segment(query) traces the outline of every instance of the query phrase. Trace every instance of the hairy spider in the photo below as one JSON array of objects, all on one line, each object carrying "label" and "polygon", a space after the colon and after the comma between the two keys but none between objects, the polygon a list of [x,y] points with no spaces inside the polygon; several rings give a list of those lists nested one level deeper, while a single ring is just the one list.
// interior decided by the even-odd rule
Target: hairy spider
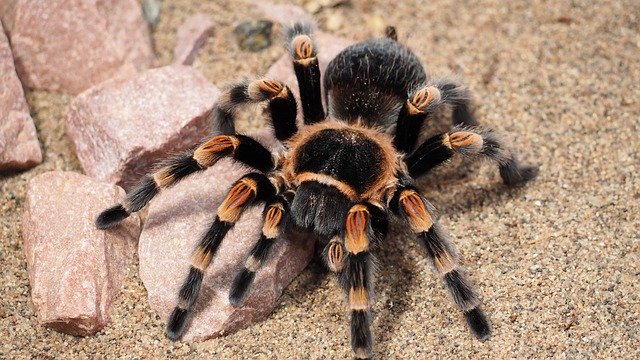
[{"label": "hairy spider", "polygon": [[[369,40],[348,47],[329,63],[324,81],[327,115],[322,102],[319,64],[309,25],[297,24],[287,31],[287,38],[300,91],[304,124],[300,129],[296,123],[297,102],[289,88],[277,80],[265,79],[233,85],[224,92],[212,113],[218,127],[217,134],[206,139],[192,151],[167,159],[151,174],[144,177],[122,202],[102,212],[95,222],[99,229],[109,228],[143,207],[159,192],[191,174],[212,166],[223,157],[229,157],[255,170],[236,181],[219,207],[215,219],[193,253],[190,270],[179,292],[177,304],[168,320],[167,336],[173,340],[181,337],[191,309],[198,295],[203,276],[223,239],[247,207],[264,203],[262,234],[247,259],[244,268],[234,281],[228,298],[234,306],[242,302],[274,242],[287,224],[315,232],[324,248],[323,260],[339,279],[350,306],[352,347],[356,358],[369,358],[372,353],[371,315],[373,251],[386,235],[389,214],[399,216],[416,235],[432,265],[443,281],[476,337],[484,341],[490,337],[490,324],[482,309],[479,297],[458,262],[458,251],[434,215],[434,209],[416,187],[414,181],[456,154],[494,160],[498,165],[502,179],[508,185],[520,185],[536,177],[538,168],[521,166],[513,150],[507,148],[494,132],[478,126],[470,110],[468,91],[452,80],[428,78],[419,60],[408,48],[398,42],[393,28],[388,28],[386,38]],[[249,136],[235,134],[235,112],[242,104],[266,102],[276,137],[283,145],[273,154]],[[453,130],[427,139],[416,148],[419,132],[441,106],[452,107]]]}]

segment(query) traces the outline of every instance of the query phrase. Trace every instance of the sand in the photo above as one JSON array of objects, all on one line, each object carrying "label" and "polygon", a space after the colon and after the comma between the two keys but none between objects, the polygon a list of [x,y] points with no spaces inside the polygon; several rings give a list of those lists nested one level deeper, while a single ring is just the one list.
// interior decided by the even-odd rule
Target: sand
[{"label": "sand", "polygon": [[[379,34],[386,23],[396,25],[401,39],[410,45],[434,74],[458,74],[475,94],[479,120],[510,138],[525,161],[541,165],[539,180],[520,190],[503,188],[494,165],[454,162],[421,180],[422,187],[440,211],[441,222],[450,230],[461,251],[466,268],[480,290],[495,330],[491,341],[478,343],[465,327],[464,320],[430,270],[410,232],[394,222],[391,235],[380,250],[374,328],[376,353],[379,359],[448,358],[638,358],[640,322],[639,248],[640,219],[640,140],[640,3],[636,1],[481,1],[418,1],[392,5],[384,1],[352,0],[350,5],[324,8],[317,15],[320,28],[356,40]],[[27,180],[48,170],[81,170],[62,123],[70,97],[55,93],[29,92],[27,97],[44,150],[45,162],[32,170],[0,177],[0,299],[0,358],[179,358],[184,357],[234,359],[337,359],[350,357],[347,319],[342,296],[334,280],[315,262],[287,288],[276,311],[265,321],[223,338],[193,344],[173,343],[164,338],[162,321],[150,310],[134,263],[112,313],[113,322],[97,335],[80,339],[39,327],[29,296],[29,287],[21,236],[21,221]],[[260,18],[252,7],[228,0],[203,3],[195,0],[164,1],[160,20],[153,34],[161,65],[170,63],[178,24],[188,15],[201,11],[209,13],[216,25],[215,36],[207,42],[195,65],[212,81],[220,85],[245,76],[261,75],[283,52],[278,38],[270,48],[258,53],[240,52],[232,36],[233,27],[243,20]],[[263,122],[250,111],[239,127],[244,130],[259,126]]]}]

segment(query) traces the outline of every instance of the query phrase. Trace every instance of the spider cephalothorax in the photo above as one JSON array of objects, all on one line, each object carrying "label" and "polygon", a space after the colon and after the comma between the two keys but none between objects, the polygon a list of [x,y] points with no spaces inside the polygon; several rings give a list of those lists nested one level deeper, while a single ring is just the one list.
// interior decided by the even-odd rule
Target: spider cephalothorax
[{"label": "spider cephalothorax", "polygon": [[[190,311],[197,298],[203,276],[225,235],[248,206],[264,204],[262,235],[252,250],[241,273],[235,278],[229,297],[231,304],[241,303],[275,240],[279,238],[285,224],[315,232],[322,246],[325,264],[339,277],[351,310],[352,347],[357,358],[369,358],[372,353],[371,317],[373,251],[386,234],[388,218],[392,214],[401,218],[416,235],[431,263],[464,315],[472,331],[481,341],[490,337],[490,323],[481,308],[478,296],[459,264],[457,250],[434,216],[434,209],[415,186],[414,181],[456,154],[491,159],[498,164],[503,181],[508,185],[521,185],[537,176],[537,168],[520,166],[515,154],[491,131],[478,126],[469,108],[469,96],[464,88],[450,80],[429,78],[415,55],[396,40],[395,29],[388,29],[387,38],[371,40],[348,47],[328,65],[324,84],[327,114],[322,104],[319,66],[309,27],[297,24],[288,31],[288,40],[299,88],[304,124],[296,124],[297,101],[288,87],[276,80],[266,79],[236,84],[225,91],[213,111],[217,132],[191,151],[170,158],[160,164],[155,172],[144,177],[122,202],[103,212],[96,221],[97,228],[108,228],[145,206],[157,193],[189,175],[212,166],[222,157],[230,157],[257,171],[245,175],[234,184],[218,209],[216,217],[194,251],[189,272],[178,295],[177,304],[167,323],[167,336],[173,339],[181,338]],[[273,154],[252,138],[235,133],[235,111],[240,105],[266,101],[276,138],[283,144],[279,152]],[[441,106],[452,107],[452,131],[430,137],[416,147],[419,133]]]}]

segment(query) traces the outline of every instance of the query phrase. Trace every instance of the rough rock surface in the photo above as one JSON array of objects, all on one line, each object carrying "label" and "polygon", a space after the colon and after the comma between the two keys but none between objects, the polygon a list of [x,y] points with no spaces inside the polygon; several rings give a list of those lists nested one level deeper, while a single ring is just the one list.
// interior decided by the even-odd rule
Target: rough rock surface
[{"label": "rough rock surface", "polygon": [[39,175],[29,182],[22,225],[24,244],[32,299],[40,324],[64,333],[83,336],[92,334],[103,328],[110,320],[111,307],[125,277],[128,265],[135,254],[135,243],[140,231],[140,221],[136,214],[112,230],[108,231],[96,230],[94,220],[98,213],[118,200],[125,194],[120,187],[99,182],[84,175],[72,172],[53,171]]},{"label": "rough rock surface", "polygon": [[[147,290],[151,307],[158,312],[164,323],[176,304],[178,291],[188,271],[191,253],[199,239],[215,216],[216,210],[232,183],[248,170],[225,159],[203,173],[194,175],[174,187],[159,194],[149,207],[149,215],[141,235],[139,244],[140,276]],[[227,334],[267,317],[276,305],[283,290],[306,266],[313,252],[312,237],[299,234],[289,235],[286,242],[282,239],[274,246],[266,263],[258,272],[252,287],[243,305],[235,309],[228,303],[228,294],[235,275],[241,270],[247,255],[260,236],[262,206],[257,206],[247,210],[224,240],[205,275],[201,292],[195,306],[193,318],[183,337],[184,341],[199,341]],[[270,131],[264,128],[256,138],[266,145],[274,141]]]},{"label": "rough rock surface", "polygon": [[71,103],[67,117],[67,131],[76,148],[78,158],[86,174],[111,183],[115,183],[128,189],[144,174],[150,170],[154,162],[169,153],[190,148],[210,132],[210,125],[207,120],[207,115],[220,92],[195,69],[184,66],[168,66],[146,71],[131,79],[113,79],[95,86],[81,94]]},{"label": "rough rock surface", "polygon": [[0,154],[0,171],[26,169],[42,162],[42,155],[34,124],[27,105],[21,83],[16,74],[11,49],[7,38],[0,23]]},{"label": "rough rock surface", "polygon": [[[314,35],[314,40],[316,45],[320,50],[318,54],[318,59],[323,80],[324,78],[324,73],[329,62],[341,51],[353,42],[324,32],[316,31]],[[283,81],[292,90],[298,100],[299,109],[298,116],[300,122],[302,118],[302,111],[299,99],[299,90],[297,81],[289,53],[285,54],[272,65],[264,77]]]},{"label": "rough rock surface", "polygon": [[176,46],[174,50],[174,64],[187,65],[192,65],[196,57],[199,50],[213,33],[214,29],[212,20],[208,15],[200,13],[188,17],[178,29]]},{"label": "rough rock surface", "polygon": [[130,75],[136,72],[150,67],[154,58],[149,29],[142,15],[140,4],[135,0],[96,1],[70,0],[33,1],[29,0],[0,0],[1,18],[10,36],[18,73],[25,87],[32,89],[44,89],[77,94],[91,86],[117,75]]}]

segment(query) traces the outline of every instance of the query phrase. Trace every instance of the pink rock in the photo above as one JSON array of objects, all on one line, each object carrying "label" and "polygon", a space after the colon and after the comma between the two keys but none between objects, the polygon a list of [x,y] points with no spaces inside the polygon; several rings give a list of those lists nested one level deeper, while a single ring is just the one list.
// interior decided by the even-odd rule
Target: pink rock
[{"label": "pink rock", "polygon": [[313,17],[302,8],[298,6],[285,4],[277,4],[261,1],[255,1],[253,2],[266,18],[283,26],[289,26],[296,22],[301,22],[314,23]]},{"label": "pink rock", "polygon": [[[225,159],[206,171],[188,178],[157,196],[150,205],[148,218],[141,235],[139,244],[140,276],[147,290],[151,307],[157,312],[165,323],[177,301],[178,291],[189,270],[191,252],[214,218],[218,207],[233,182],[249,171]],[[182,339],[186,341],[200,341],[231,333],[267,317],[276,305],[283,290],[306,266],[313,253],[313,236],[297,235],[278,240],[272,249],[266,263],[258,272],[246,299],[242,306],[235,308],[229,304],[228,297],[231,283],[236,275],[242,268],[247,256],[261,234],[262,206],[248,209],[223,241],[211,265],[206,271],[200,295],[195,305],[193,317]],[[256,139],[266,145],[274,142],[271,130],[262,129]]]},{"label": "pink rock", "polygon": [[27,105],[21,83],[16,74],[11,49],[7,38],[0,23],[0,171],[28,169],[42,162],[42,155],[37,137],[36,130]]},{"label": "pink rock", "polygon": [[137,215],[127,219],[117,227],[109,231],[96,230],[94,221],[100,211],[116,202],[124,195],[124,191],[116,186],[99,182],[84,175],[71,172],[53,171],[36,176],[29,182],[22,225],[23,237],[32,298],[39,323],[60,332],[82,336],[93,334],[103,328],[110,320],[111,307],[120,288],[130,262],[135,254],[135,243],[140,231],[140,221]]},{"label": "pink rock", "polygon": [[187,65],[192,65],[196,57],[199,50],[213,33],[213,23],[210,18],[210,17],[204,14],[196,14],[187,18],[182,25],[178,28],[177,35],[177,42],[174,51],[174,64]]},{"label": "pink rock", "polygon": [[91,88],[76,97],[70,106],[67,117],[67,131],[76,148],[78,158],[86,174],[109,183],[115,183],[127,189],[136,183],[140,177],[149,171],[157,159],[168,153],[191,148],[211,131],[207,116],[220,91],[211,84],[194,68],[183,66],[168,66],[143,72],[130,79],[112,79]]},{"label": "pink rock", "polygon": [[[319,65],[320,65],[322,79],[324,79],[324,73],[329,62],[339,53],[345,48],[354,42],[319,31],[314,34],[314,40],[317,48]],[[299,89],[290,54],[285,54],[272,65],[264,77],[277,80],[284,82],[293,92],[298,100],[299,107],[298,120],[302,121],[302,114],[299,97]],[[324,91],[323,98],[324,100]]]},{"label": "pink rock", "polygon": [[33,89],[42,89],[67,92],[76,94],[95,84],[118,75],[126,76],[150,67],[155,59],[148,27],[142,16],[140,4],[135,0],[118,0],[108,1],[86,0],[53,0],[43,1],[21,0],[0,0],[1,16],[9,34],[19,76],[25,87]]}]

